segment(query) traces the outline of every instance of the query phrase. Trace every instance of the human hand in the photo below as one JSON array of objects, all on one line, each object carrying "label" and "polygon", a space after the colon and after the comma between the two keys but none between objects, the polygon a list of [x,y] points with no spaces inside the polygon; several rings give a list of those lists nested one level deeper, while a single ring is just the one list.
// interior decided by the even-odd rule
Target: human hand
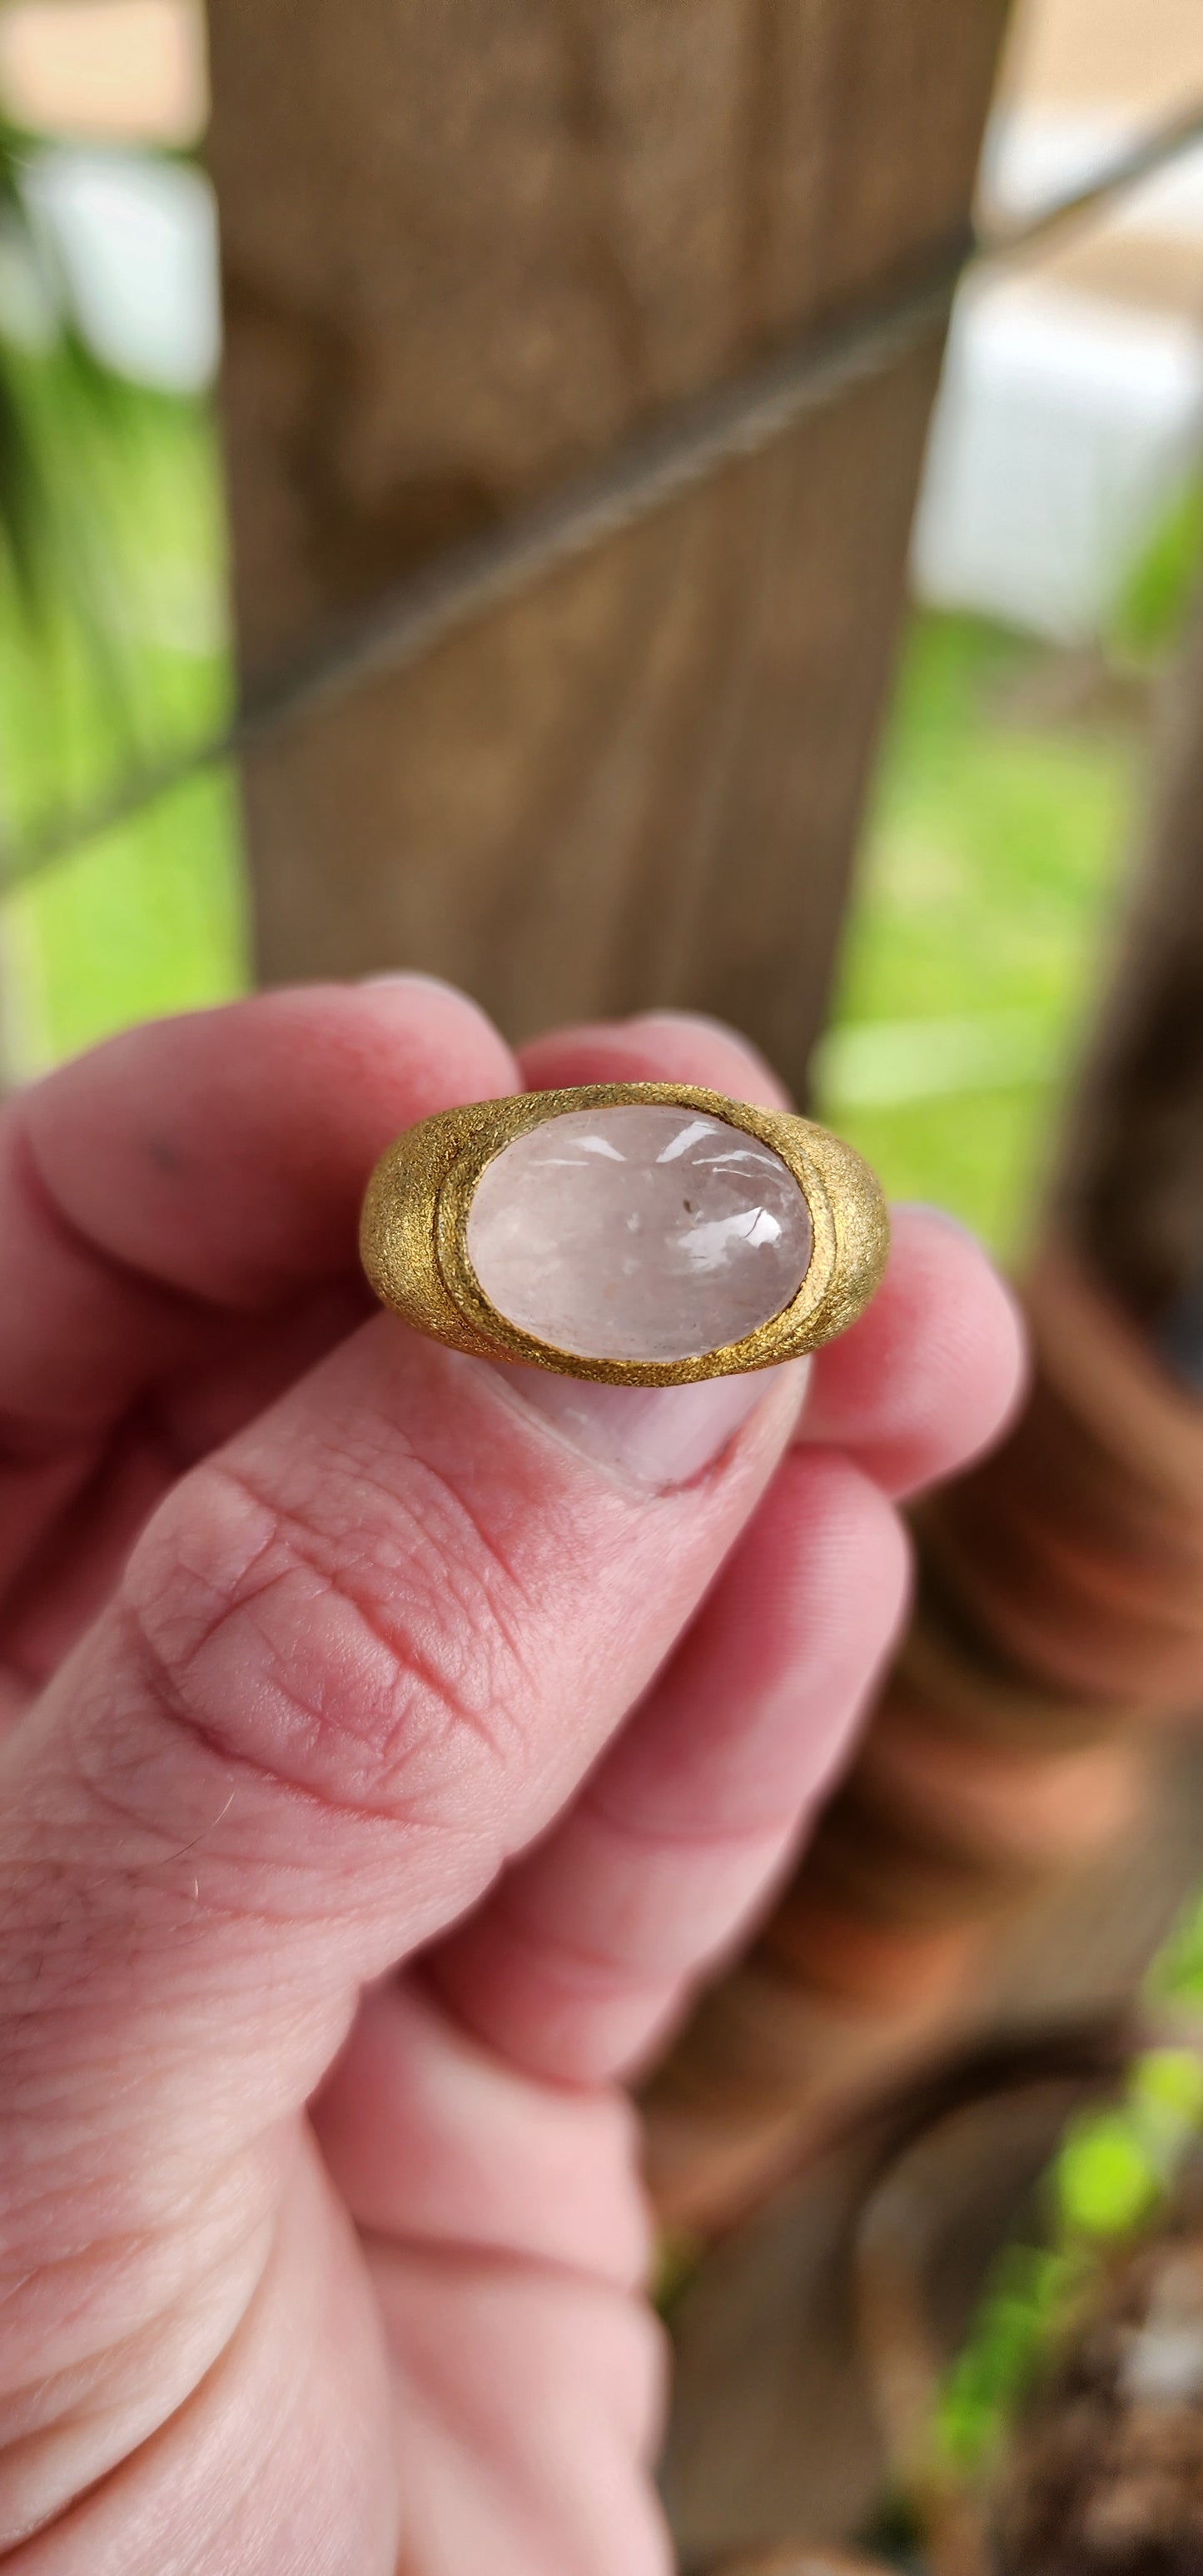
[{"label": "human hand", "polygon": [[772,1101],[766,1068],[718,1029],[668,1017],[546,1039],[518,1065],[476,1010],[440,985],[403,979],[278,995],[125,1036],[9,1103],[0,1122],[0,1680],[6,1724],[0,1857],[0,2546],[23,2576],[656,2576],[670,2561],[646,2469],[659,2409],[660,2344],[639,2292],[648,2256],[631,2115],[616,2081],[650,2051],[697,1979],[764,1900],[846,1746],[904,1604],[905,1546],[890,1498],[954,1467],[997,1427],[1018,1381],[1017,1331],[1007,1298],[967,1238],[921,1215],[900,1220],[888,1281],[865,1319],[814,1363],[776,1373],[661,1391],[603,1388],[461,1358],[372,1313],[355,1265],[356,1204],[376,1153],[405,1124],[453,1102],[564,1082],[677,1078]]}]

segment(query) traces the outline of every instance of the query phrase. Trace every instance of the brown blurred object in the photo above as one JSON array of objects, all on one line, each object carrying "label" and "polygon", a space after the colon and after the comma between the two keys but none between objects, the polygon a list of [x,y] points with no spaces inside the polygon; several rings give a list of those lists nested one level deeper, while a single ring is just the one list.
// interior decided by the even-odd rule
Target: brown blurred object
[{"label": "brown blurred object", "polygon": [[[962,2472],[934,2438],[935,2407],[942,2381],[988,2278],[1001,2231],[1035,2246],[1046,2237],[1048,2161],[1070,2115],[1088,2099],[1112,2099],[1122,2057],[1136,2032],[1080,2033],[1058,2074],[1024,2053],[963,2071],[966,2099],[955,2101],[955,2076],[914,2104],[910,2129],[897,2112],[864,2176],[849,2244],[862,2376],[882,2434],[877,2476],[913,2522],[927,2576],[1195,2576],[1203,2556],[1203,2258],[1197,2160],[1150,2236],[1090,2260],[1051,2335],[1046,2356],[996,2456]],[[690,2576],[848,2576],[873,2564],[821,2539],[688,2563]]]},{"label": "brown blurred object", "polygon": [[[800,1871],[749,1955],[707,1997],[647,2093],[650,2177],[664,2216],[704,2235],[732,2222],[848,2117],[974,2011],[988,2010],[989,1960],[1019,1935],[1028,1907],[1137,1827],[1164,1721],[1203,1705],[1203,980],[1203,613],[1167,704],[1162,794],[1132,898],[1118,976],[1071,1116],[1047,1242],[1024,1292],[1035,1352],[1032,1390],[1017,1424],[995,1455],[916,1514],[919,1573],[915,1619],[856,1761],[821,1822]],[[1060,1962],[1029,1958],[1029,2012],[1057,2009]],[[1167,1919],[1182,1885],[1166,1870]]]},{"label": "brown blurred object", "polygon": [[[881,2133],[904,2130],[920,2064],[946,2059],[967,2031],[1027,2027],[1053,2050],[1072,1999],[1117,2013],[1198,1876],[1203,1846],[1203,1756],[1196,1738],[1167,1733],[1166,1720],[1203,1702],[1203,980],[1203,613],[1170,696],[1163,787],[1121,946],[1120,969],[1073,1112],[1045,1250],[1027,1287],[1036,1365],[1028,1404],[997,1454],[916,1515],[921,1571],[917,1615],[861,1751],[797,1876],[753,1951],[704,2002],[648,2095],[653,2165],[662,2204],[704,2236],[744,2218],[707,2256],[673,2315],[680,2371],[665,2479],[676,2526],[691,2546],[805,2526],[837,2541],[863,2523],[896,2450],[856,2250],[882,2174]],[[935,2198],[952,2243],[968,2224],[985,2257],[1012,2225],[1012,2196],[990,2172],[991,2117]]]},{"label": "brown blurred object", "polygon": [[916,1616],[860,1752],[818,1828],[800,1871],[750,1954],[702,2006],[648,2093],[652,2186],[669,2221],[707,2230],[738,2215],[850,2105],[957,2018],[986,1946],[1047,1882],[1075,1871],[1133,1826],[1145,1788],[1147,1736],[1152,1719],[1203,1698],[1203,1409],[1160,1368],[1121,1311],[1098,1295],[1067,1251],[1046,1254],[1026,1294],[1036,1359],[1032,1397],[997,1455],[917,1515],[920,1574]]},{"label": "brown blurred object", "polygon": [[648,2092],[650,2170],[658,2202],[670,2221],[706,2232],[732,2221],[861,2099],[958,2020],[984,1953],[1046,1883],[1073,1873],[1137,1822],[1154,1725],[1203,1702],[1203,1409],[1191,1385],[1158,1354],[1188,1338],[1203,1279],[1203,632],[1201,621],[1170,709],[1166,788],[1128,926],[1122,971],[1080,1096],[1048,1246],[1025,1292],[1035,1354],[1031,1396],[1000,1450],[916,1515],[920,1573],[915,1619],[861,1750],[786,1894],[749,1957],[707,1998]]},{"label": "brown blurred object", "polygon": [[1167,2231],[1114,2261],[1067,2328],[1054,2368],[1030,2399],[1001,2471],[992,2520],[997,2576],[1194,2576],[1203,2563],[1203,2237],[1195,2225]]},{"label": "brown blurred object", "polygon": [[[1042,2204],[1050,2146],[1093,2088],[1084,2065],[1072,2074],[1068,2049],[1063,2073],[1035,2075],[1020,2058],[977,2095],[926,2122],[883,2164],[858,2217],[853,2246],[854,2289],[865,2368],[877,2415],[890,2491],[905,2501],[921,2535],[927,2576],[996,2576],[989,2497],[983,2479],[961,2473],[936,2440],[936,2410],[944,2376],[990,2268],[1000,2232],[1017,2230],[1041,2242],[1049,2212]],[[1110,2092],[1115,2076],[1106,2074],[1107,2034],[1098,2033],[1100,2091]]]},{"label": "brown blurred object", "polygon": [[1081,2105],[1110,2099],[1137,2038],[1132,2019],[1091,2015],[1026,2040],[1018,2034],[945,2058],[929,2078],[882,2102],[710,2252],[672,2309],[679,2382],[662,2478],[685,2568],[754,2541],[763,2548],[805,2531],[813,2545],[842,2546],[869,2526],[886,2493],[903,2493],[919,2506],[941,2552],[937,2576],[978,2576],[971,2553],[981,2529],[928,2453],[932,2397],[945,2367],[963,2343],[1000,2241],[1032,2224],[1046,2168],[1068,2117]]},{"label": "brown blurred object", "polygon": [[696,2571],[696,2576],[887,2576],[882,2562],[848,2554],[840,2550],[802,2546],[745,2554],[713,2563],[709,2569]]},{"label": "brown blurred object", "polygon": [[[240,650],[248,681],[452,543],[497,526],[681,401],[711,390],[818,321],[855,312],[963,240],[1007,0],[550,0],[364,0],[350,16],[318,0],[211,0],[212,163],[221,210],[228,336],[224,383]],[[415,966],[463,981],[515,1037],[563,1018],[673,1005],[718,1012],[746,1028],[799,1090],[821,1021],[904,589],[910,519],[939,364],[938,334],[880,375],[429,654],[252,756],[245,775],[260,958],[267,979]]]}]

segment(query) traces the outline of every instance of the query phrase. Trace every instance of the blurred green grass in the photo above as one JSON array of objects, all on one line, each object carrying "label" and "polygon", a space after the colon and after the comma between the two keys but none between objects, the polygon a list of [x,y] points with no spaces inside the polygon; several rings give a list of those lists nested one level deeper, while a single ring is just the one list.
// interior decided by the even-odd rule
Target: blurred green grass
[{"label": "blurred green grass", "polygon": [[[875,1165],[893,1196],[943,1203],[1006,1255],[1021,1242],[1056,1127],[1055,1110],[1102,978],[1120,870],[1133,833],[1145,754],[1139,690],[1112,684],[1105,663],[1066,656],[978,620],[919,613],[911,624],[871,810],[834,1013],[836,1034],[821,1051],[816,1090],[820,1109]],[[856,1044],[857,1032],[881,1031],[875,1052]]]},{"label": "blurred green grass", "polygon": [[[909,628],[871,809],[830,1037],[818,1062],[818,1107],[873,1160],[893,1195],[942,1202],[1007,1254],[1018,1245],[1055,1124],[1055,1102],[1098,981],[1120,859],[1130,837],[1144,749],[1139,711],[1096,670],[1076,700],[1063,689],[1064,657],[977,619],[917,613]],[[0,595],[0,806],[10,837],[111,782],[130,761],[203,736],[225,710],[230,689],[219,468],[208,408],[119,387],[92,497],[105,529],[106,611],[115,668],[101,674],[65,598],[52,603],[33,632],[10,582]],[[217,1000],[243,988],[248,974],[236,789],[221,775],[201,778],[9,894],[0,905],[0,953],[9,1053],[28,1074],[139,1018]],[[1161,548],[1136,619],[1160,633],[1185,549],[1196,543],[1195,521]]]},{"label": "blurred green grass", "polygon": [[[62,585],[45,593],[31,616],[11,578],[0,584],[0,823],[9,840],[108,789],[130,765],[200,739],[222,719],[230,691],[220,477],[209,407],[114,384],[109,390],[107,417],[87,442],[83,496],[102,533],[92,583],[104,654]],[[247,976],[241,853],[235,788],[229,776],[208,773],[9,892],[0,905],[0,960],[8,1050],[19,1073],[30,1074],[135,1020],[224,998],[243,987]]]}]

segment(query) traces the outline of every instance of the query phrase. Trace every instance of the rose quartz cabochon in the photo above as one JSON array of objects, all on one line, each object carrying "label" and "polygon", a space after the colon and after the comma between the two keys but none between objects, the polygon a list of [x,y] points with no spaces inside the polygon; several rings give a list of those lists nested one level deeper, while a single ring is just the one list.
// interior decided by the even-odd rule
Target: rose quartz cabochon
[{"label": "rose quartz cabochon", "polygon": [[515,1326],[575,1356],[603,1360],[668,1361],[694,1357],[739,1340],[780,1313],[796,1296],[812,1257],[812,1226],[804,1194],[780,1157],[749,1134],[713,1117],[664,1105],[624,1105],[557,1116],[510,1144],[486,1166],[472,1199],[466,1245],[478,1282],[494,1308]]}]

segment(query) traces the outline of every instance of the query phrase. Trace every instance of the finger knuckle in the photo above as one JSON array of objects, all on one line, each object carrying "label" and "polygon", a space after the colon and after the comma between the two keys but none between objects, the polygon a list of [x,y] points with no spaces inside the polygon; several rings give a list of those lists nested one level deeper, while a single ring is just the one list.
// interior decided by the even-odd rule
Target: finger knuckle
[{"label": "finger knuckle", "polygon": [[333,1804],[380,1812],[434,1809],[450,1772],[462,1783],[466,1758],[489,1767],[506,1760],[521,1681],[512,1576],[447,1489],[372,1497],[360,1485],[352,1511],[333,1476],[320,1511],[262,1493],[228,1463],[211,1461],[186,1480],[156,1518],[130,1561],[123,1602],[170,1711],[221,1753]]}]

